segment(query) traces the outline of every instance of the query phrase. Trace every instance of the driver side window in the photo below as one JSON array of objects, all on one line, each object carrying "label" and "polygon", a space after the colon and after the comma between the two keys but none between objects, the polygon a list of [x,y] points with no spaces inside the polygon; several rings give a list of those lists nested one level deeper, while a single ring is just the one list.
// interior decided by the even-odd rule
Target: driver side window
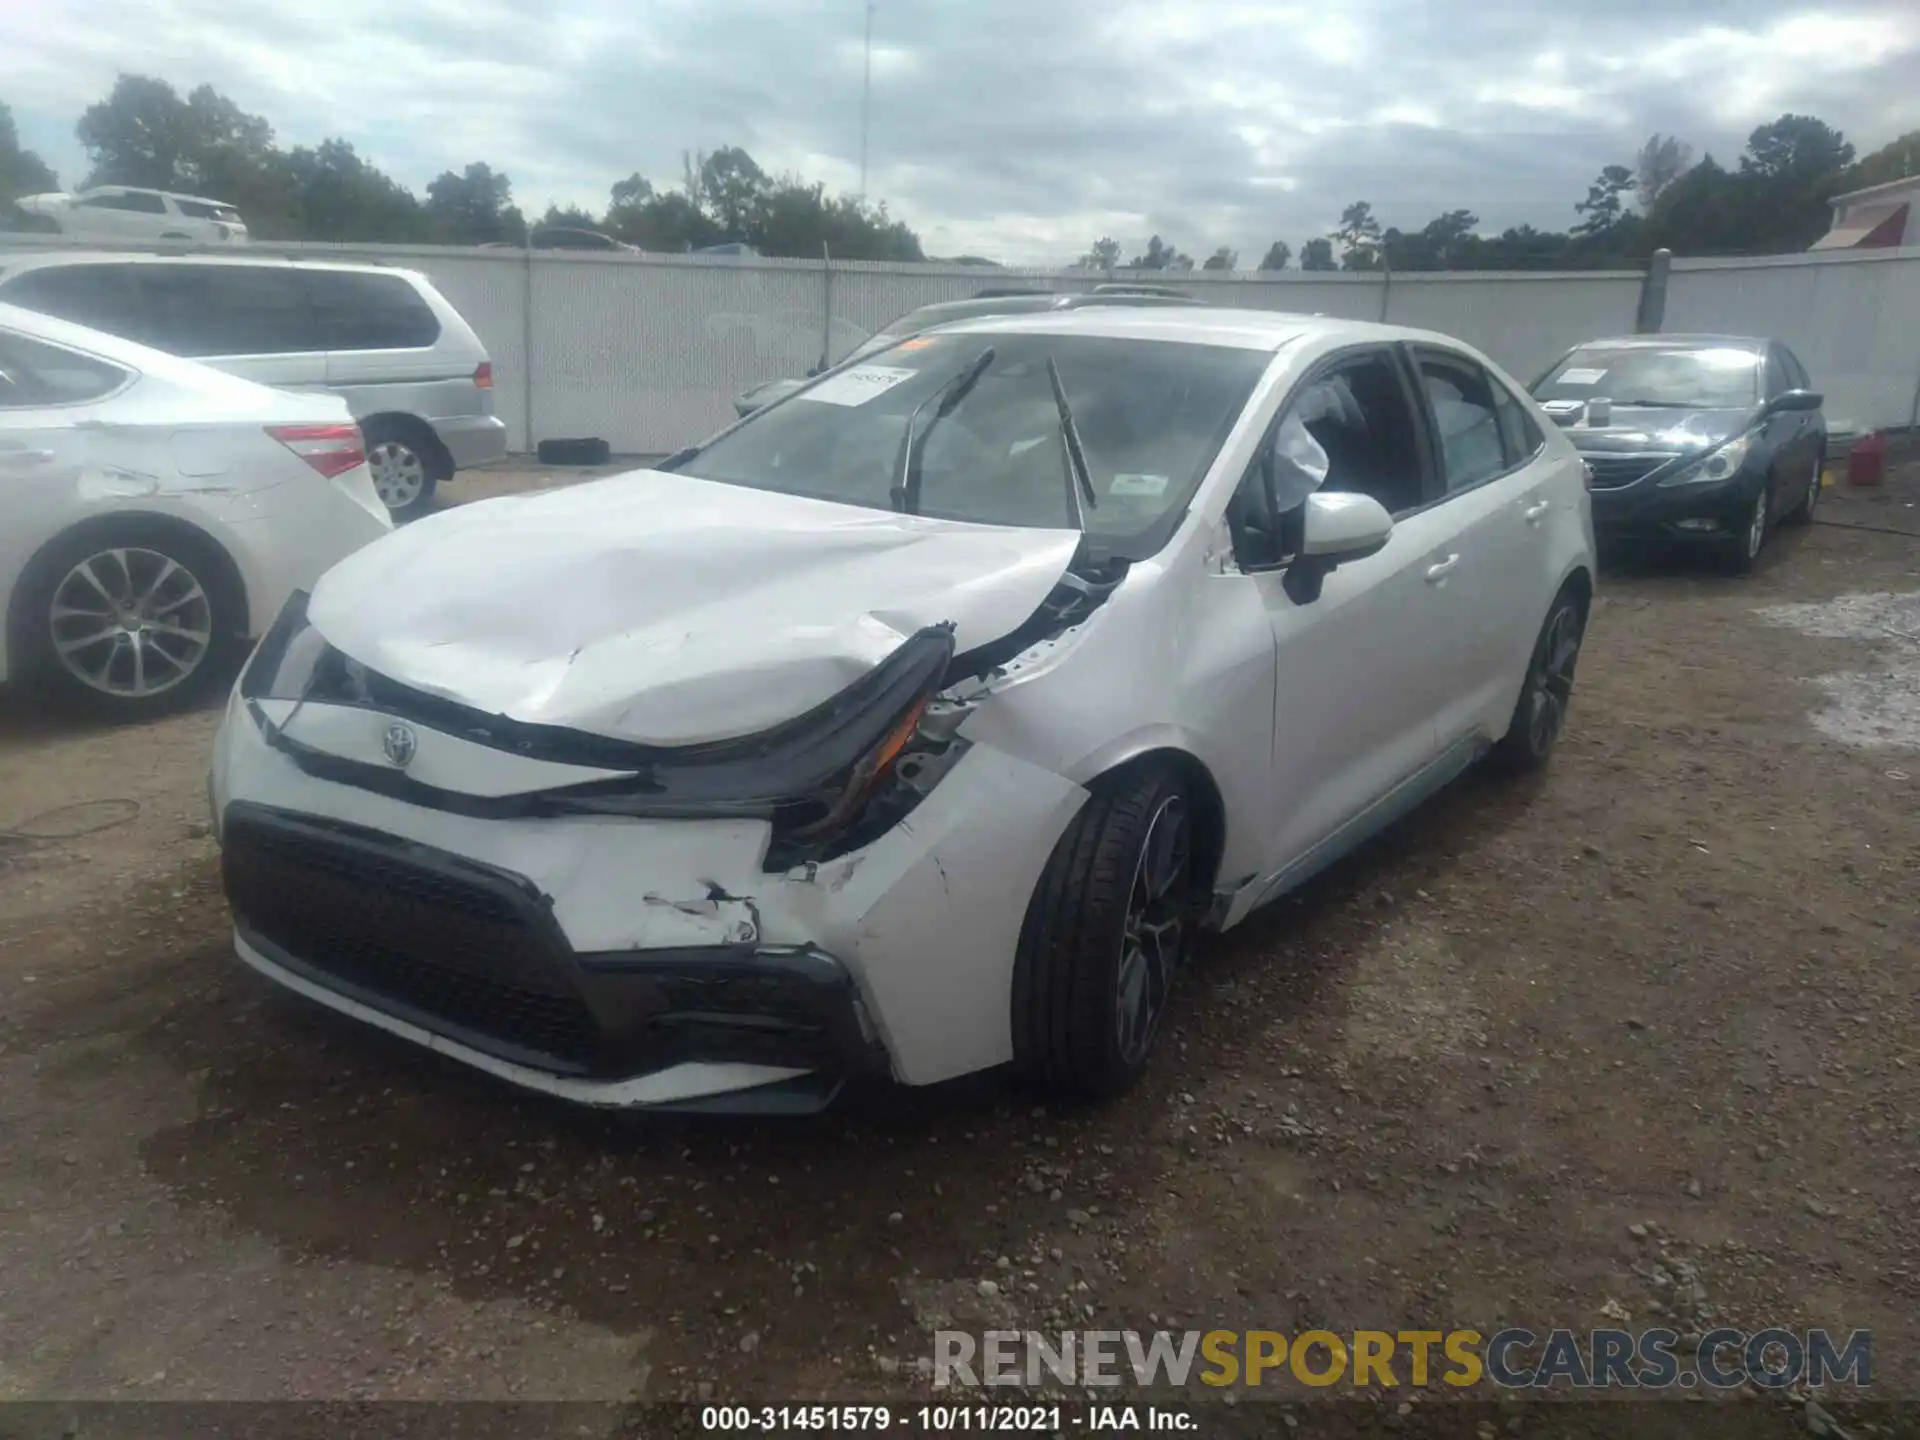
[{"label": "driver side window", "polygon": [[[1290,395],[1230,503],[1227,516],[1242,569],[1273,569],[1290,561],[1299,550],[1306,496],[1315,490],[1370,495],[1396,516],[1421,506],[1427,499],[1415,413],[1394,354],[1384,348],[1355,353],[1315,372]],[[1312,471],[1323,476],[1314,484]]]}]

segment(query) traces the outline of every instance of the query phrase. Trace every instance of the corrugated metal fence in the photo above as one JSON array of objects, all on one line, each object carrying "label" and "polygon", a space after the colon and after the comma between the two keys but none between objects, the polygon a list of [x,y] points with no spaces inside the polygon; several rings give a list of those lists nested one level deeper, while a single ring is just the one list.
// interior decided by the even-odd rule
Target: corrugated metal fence
[{"label": "corrugated metal fence", "polygon": [[[867,335],[913,307],[1007,285],[1075,292],[1111,278],[1101,273],[770,259],[305,244],[258,246],[256,252],[372,261],[425,271],[486,342],[495,366],[497,404],[516,450],[545,437],[600,437],[625,454],[664,452],[702,438],[732,419],[732,397],[757,381],[802,373],[824,355],[836,361]],[[1910,424],[1920,384],[1920,249],[1871,253],[1673,261],[1661,329],[1771,335],[1793,346],[1827,394],[1830,420],[1866,427]],[[1645,277],[1640,272],[1356,274],[1293,272],[1281,274],[1116,274],[1115,279],[1173,280],[1207,304],[1390,321],[1450,333],[1480,348],[1522,380],[1529,380],[1567,347],[1586,338],[1633,332]]]}]

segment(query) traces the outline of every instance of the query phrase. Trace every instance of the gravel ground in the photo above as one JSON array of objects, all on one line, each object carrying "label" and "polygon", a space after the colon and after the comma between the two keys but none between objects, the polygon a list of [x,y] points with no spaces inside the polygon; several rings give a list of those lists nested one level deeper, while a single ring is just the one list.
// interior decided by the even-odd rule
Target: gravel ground
[{"label": "gravel ground", "polygon": [[[1298,896],[1203,947],[1149,1078],[1107,1109],[1049,1109],[992,1076],[925,1094],[873,1089],[815,1121],[730,1124],[590,1115],[526,1097],[279,996],[232,961],[202,794],[211,712],[129,729],[88,729],[0,709],[0,986],[0,1398],[902,1398],[937,1327],[1332,1328],[1761,1324],[1872,1329],[1880,1393],[1920,1393],[1920,1049],[1916,693],[1920,549],[1913,538],[1828,526],[1782,535],[1751,582],[1648,566],[1605,577],[1568,734],[1548,776],[1520,787],[1474,776]],[[1828,504],[1827,519],[1920,531],[1912,486]],[[539,485],[527,472],[457,481],[453,498]]]}]

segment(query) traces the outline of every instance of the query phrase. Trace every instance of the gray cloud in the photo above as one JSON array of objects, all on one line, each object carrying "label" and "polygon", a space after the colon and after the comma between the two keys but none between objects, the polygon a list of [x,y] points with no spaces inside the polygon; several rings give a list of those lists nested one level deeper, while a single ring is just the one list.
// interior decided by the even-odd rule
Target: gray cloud
[{"label": "gray cloud", "polygon": [[[1065,260],[1102,232],[1135,250],[1157,231],[1195,255],[1228,243],[1250,258],[1276,237],[1294,244],[1331,226],[1346,201],[1368,198],[1386,223],[1415,227],[1443,209],[1469,207],[1491,230],[1522,222],[1560,228],[1602,164],[1628,161],[1648,132],[1671,131],[1731,162],[1753,126],[1788,110],[1822,115],[1867,150],[1920,123],[1920,13],[1898,0],[1847,0],[1816,14],[1801,0],[1570,0],[1358,0],[1342,5],[1214,0],[1206,6],[878,0],[868,192],[918,228],[933,251],[969,250],[1016,260]],[[424,0],[338,0],[323,13],[291,0],[170,0],[164,50],[155,51],[149,0],[55,0],[10,15],[0,86],[32,140],[62,128],[125,67],[159,73],[184,87],[206,80],[275,123],[284,144],[340,134],[412,186],[475,158],[507,170],[528,209],[555,199],[601,205],[612,181],[638,169],[659,184],[677,181],[682,150],[742,143],[771,171],[793,170],[848,191],[858,184],[862,0]],[[71,178],[79,160],[72,146],[51,156]]]}]

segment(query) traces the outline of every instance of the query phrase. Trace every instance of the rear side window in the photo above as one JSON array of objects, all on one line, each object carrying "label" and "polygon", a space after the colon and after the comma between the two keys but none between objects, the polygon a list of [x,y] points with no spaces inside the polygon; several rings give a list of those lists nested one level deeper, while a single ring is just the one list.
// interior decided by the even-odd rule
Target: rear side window
[{"label": "rear side window", "polygon": [[20,274],[0,288],[0,300],[55,317],[128,338],[138,338],[142,328],[138,298],[129,276],[131,266],[112,264],[80,264],[35,269]]},{"label": "rear side window", "polygon": [[342,271],[311,270],[303,272],[324,347],[330,350],[364,350],[424,348],[434,344],[440,336],[439,320],[412,284],[398,275]]},{"label": "rear side window", "polygon": [[130,376],[130,372],[102,360],[9,331],[0,331],[0,409],[83,403],[100,398],[119,388]]},{"label": "rear side window", "polygon": [[1784,346],[1778,346],[1778,352],[1785,366],[1790,387],[1801,389],[1812,389],[1812,384],[1809,374],[1793,352]]},{"label": "rear side window", "polygon": [[1423,352],[1419,358],[1420,374],[1441,444],[1445,487],[1449,494],[1477,486],[1509,469],[1492,383],[1481,368],[1464,360]]},{"label": "rear side window", "polygon": [[191,200],[176,200],[175,204],[182,214],[194,218],[227,222],[238,221],[238,212],[229,206]]},{"label": "rear side window", "polygon": [[260,355],[314,352],[324,349],[302,285],[291,268],[239,265],[162,265],[133,266],[146,311],[146,335],[134,337],[174,354],[189,357]]},{"label": "rear side window", "polygon": [[92,197],[79,202],[81,207],[117,210],[153,214],[167,214],[164,198],[155,194],[128,193]]},{"label": "rear side window", "polygon": [[1543,433],[1530,412],[1510,390],[1496,379],[1490,378],[1499,426],[1509,466],[1521,464],[1538,452],[1545,443]]}]

